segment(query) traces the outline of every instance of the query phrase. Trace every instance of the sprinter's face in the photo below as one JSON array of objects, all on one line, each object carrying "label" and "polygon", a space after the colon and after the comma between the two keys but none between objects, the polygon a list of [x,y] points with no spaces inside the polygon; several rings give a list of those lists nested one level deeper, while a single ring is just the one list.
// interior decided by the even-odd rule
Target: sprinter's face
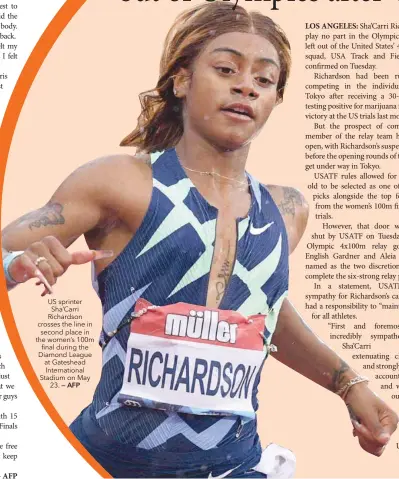
[{"label": "sprinter's face", "polygon": [[218,148],[235,150],[249,143],[264,125],[277,102],[277,88],[280,72],[280,64],[277,52],[273,45],[265,38],[254,34],[233,32],[218,36],[208,44],[194,62],[190,79],[178,85],[181,95],[185,98],[184,129],[191,129]]}]

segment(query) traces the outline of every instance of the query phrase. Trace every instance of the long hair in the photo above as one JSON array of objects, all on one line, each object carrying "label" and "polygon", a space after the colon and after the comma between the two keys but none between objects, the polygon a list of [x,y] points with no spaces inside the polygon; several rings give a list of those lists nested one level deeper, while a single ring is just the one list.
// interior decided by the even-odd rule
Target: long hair
[{"label": "long hair", "polygon": [[217,36],[232,32],[253,33],[264,37],[274,46],[278,54],[281,66],[280,75],[277,86],[277,99],[281,102],[283,98],[286,82],[290,71],[291,63],[290,45],[286,36],[279,26],[270,18],[257,12],[248,12],[242,7],[238,6],[233,10],[230,3],[217,1],[213,3],[204,4],[185,11],[178,16],[167,35],[160,64],[160,74],[158,82],[155,88],[140,95],[141,111],[136,128],[122,140],[121,146],[135,146],[140,151],[148,152],[161,151],[176,145],[183,133],[182,99],[176,98],[173,91],[173,79],[182,67],[189,70],[194,61],[208,42]]}]

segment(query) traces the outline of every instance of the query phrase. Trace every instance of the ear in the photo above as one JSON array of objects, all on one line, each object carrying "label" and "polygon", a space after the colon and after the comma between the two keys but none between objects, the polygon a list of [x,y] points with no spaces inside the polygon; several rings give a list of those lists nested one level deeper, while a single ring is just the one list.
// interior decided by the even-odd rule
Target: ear
[{"label": "ear", "polygon": [[274,106],[277,106],[283,102],[283,97],[287,83],[285,85],[278,90],[277,89],[276,96],[276,101]]},{"label": "ear", "polygon": [[[283,95],[281,93],[281,91],[277,91],[276,94],[276,99],[274,107],[275,107],[282,103],[283,101]],[[282,91],[283,94],[285,92],[283,91]]]},{"label": "ear", "polygon": [[191,74],[186,68],[181,68],[178,73],[174,76],[173,80],[174,88],[174,93],[177,98],[184,98],[187,94],[190,87],[191,79]]}]

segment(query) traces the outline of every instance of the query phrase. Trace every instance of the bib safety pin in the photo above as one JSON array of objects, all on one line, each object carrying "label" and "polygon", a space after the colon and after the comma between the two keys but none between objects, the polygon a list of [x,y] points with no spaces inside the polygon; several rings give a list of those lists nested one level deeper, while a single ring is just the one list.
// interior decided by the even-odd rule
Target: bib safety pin
[{"label": "bib safety pin", "polygon": [[154,309],[158,306],[154,305],[149,306],[131,314],[129,320],[128,320],[123,323],[116,329],[110,332],[106,333],[109,338],[111,338],[117,334],[121,329],[129,324],[136,318],[138,318],[142,316],[151,309]]},{"label": "bib safety pin", "polygon": [[278,350],[277,346],[276,346],[273,344],[267,344],[267,339],[263,333],[261,332],[259,332],[260,336],[264,339],[266,345],[267,345],[266,347],[268,351],[268,353],[275,352],[279,351]]}]

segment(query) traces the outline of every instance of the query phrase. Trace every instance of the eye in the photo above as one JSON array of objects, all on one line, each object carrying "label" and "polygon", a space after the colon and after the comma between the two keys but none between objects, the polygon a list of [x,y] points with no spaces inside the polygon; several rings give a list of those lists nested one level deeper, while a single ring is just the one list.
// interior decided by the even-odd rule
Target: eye
[{"label": "eye", "polygon": [[263,85],[274,84],[274,82],[270,79],[266,77],[258,77],[257,79],[259,83]]},{"label": "eye", "polygon": [[220,67],[215,67],[216,70],[225,75],[229,75],[235,73],[235,70],[233,68],[225,66],[218,66]]}]

